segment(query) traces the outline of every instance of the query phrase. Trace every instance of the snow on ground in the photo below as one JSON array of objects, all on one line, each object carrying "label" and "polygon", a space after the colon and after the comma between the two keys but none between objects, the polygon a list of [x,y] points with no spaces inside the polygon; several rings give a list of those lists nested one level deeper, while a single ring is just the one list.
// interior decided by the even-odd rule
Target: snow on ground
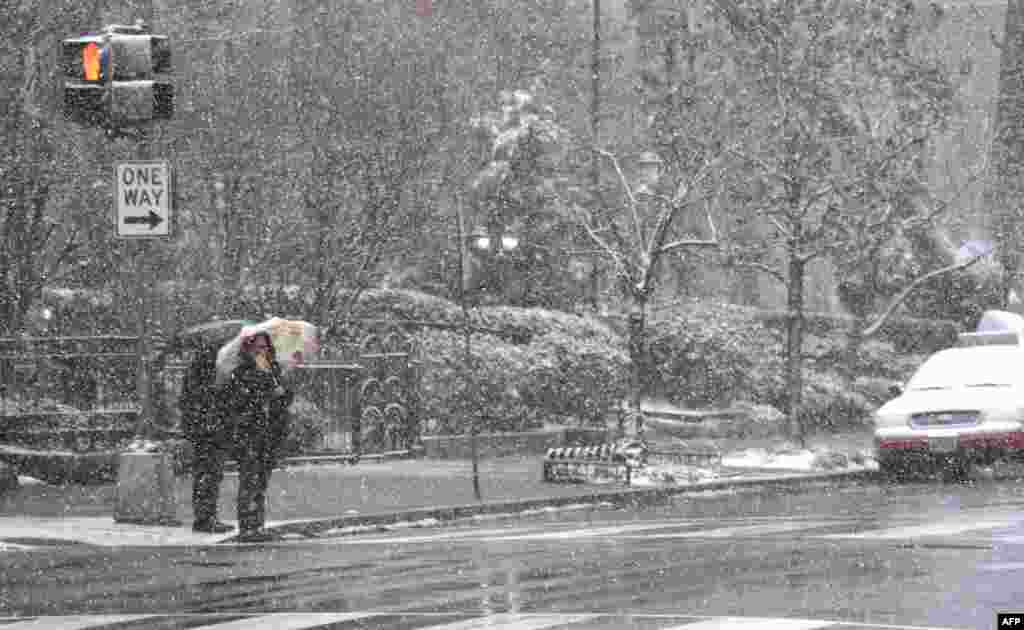
[{"label": "snow on ground", "polygon": [[22,544],[0,541],[0,553],[11,552],[22,552],[35,550],[36,547]]},{"label": "snow on ground", "polygon": [[810,449],[796,449],[774,450],[759,448],[748,449],[727,455],[722,460],[722,466],[727,468],[777,470],[813,472],[842,469],[872,469],[877,466],[870,451],[859,450],[851,454],[825,447]]},{"label": "snow on ground", "polygon": [[658,464],[656,465],[649,465],[633,471],[630,482],[632,486],[653,486],[697,483],[703,481],[710,481],[719,478],[718,473],[711,469],[677,464]]},{"label": "snow on ground", "polygon": [[44,481],[30,476],[24,475],[18,475],[18,479],[19,485],[23,487],[27,486],[44,485],[48,484]]}]

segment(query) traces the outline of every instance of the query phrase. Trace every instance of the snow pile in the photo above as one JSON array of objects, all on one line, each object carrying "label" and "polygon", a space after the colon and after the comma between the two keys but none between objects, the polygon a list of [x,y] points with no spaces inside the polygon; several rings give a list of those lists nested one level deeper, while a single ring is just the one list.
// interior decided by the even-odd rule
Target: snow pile
[{"label": "snow pile", "polygon": [[0,553],[11,552],[19,552],[32,551],[36,547],[16,543],[12,543],[0,541]]},{"label": "snow pile", "polygon": [[631,486],[657,486],[698,483],[717,479],[719,475],[713,470],[679,464],[658,464],[641,467],[633,471],[631,477]]},{"label": "snow pile", "polygon": [[143,439],[136,439],[127,445],[125,451],[133,453],[159,453],[163,451],[163,445],[159,442]]},{"label": "snow pile", "polygon": [[851,455],[825,447],[810,449],[789,449],[772,450],[761,448],[746,449],[723,457],[722,466],[728,468],[796,471],[807,472],[816,472],[834,470],[858,470],[875,469],[878,465],[870,451],[857,451]]}]

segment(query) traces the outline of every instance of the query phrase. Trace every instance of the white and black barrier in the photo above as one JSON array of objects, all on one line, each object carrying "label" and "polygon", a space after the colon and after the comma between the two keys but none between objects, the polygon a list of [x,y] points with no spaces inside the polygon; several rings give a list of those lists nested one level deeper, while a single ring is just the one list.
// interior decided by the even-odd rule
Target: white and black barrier
[{"label": "white and black barrier", "polygon": [[558,483],[622,483],[626,485],[630,484],[633,469],[642,465],[641,461],[612,444],[602,444],[589,446],[559,447],[548,449],[542,465],[544,481]]}]

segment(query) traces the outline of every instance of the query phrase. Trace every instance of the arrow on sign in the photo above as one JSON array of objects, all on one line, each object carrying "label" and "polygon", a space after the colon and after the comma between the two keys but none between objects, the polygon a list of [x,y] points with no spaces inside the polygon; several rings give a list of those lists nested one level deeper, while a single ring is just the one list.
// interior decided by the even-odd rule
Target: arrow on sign
[{"label": "arrow on sign", "polygon": [[147,216],[128,216],[124,217],[124,223],[127,225],[131,225],[148,224],[150,229],[155,229],[159,224],[163,222],[163,218],[150,209]]}]

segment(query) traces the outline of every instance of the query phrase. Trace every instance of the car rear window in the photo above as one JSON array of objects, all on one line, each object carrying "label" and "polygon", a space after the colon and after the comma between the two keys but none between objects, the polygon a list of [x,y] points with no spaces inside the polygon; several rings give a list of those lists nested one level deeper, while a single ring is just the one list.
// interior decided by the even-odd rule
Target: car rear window
[{"label": "car rear window", "polygon": [[1008,387],[1020,385],[1024,376],[1024,353],[1017,349],[1001,348],[970,348],[972,349],[944,351],[930,357],[918,370],[907,385],[909,390],[947,389],[962,387]]}]

